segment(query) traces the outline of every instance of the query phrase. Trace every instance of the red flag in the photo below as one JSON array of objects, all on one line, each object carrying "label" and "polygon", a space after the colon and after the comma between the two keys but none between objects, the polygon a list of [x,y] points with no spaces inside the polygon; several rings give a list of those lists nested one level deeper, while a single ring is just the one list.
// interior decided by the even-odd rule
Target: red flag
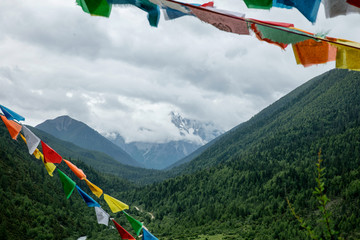
[{"label": "red flag", "polygon": [[62,159],[62,157],[50,147],[42,141],[41,142],[42,148],[45,162],[57,163],[61,163]]},{"label": "red flag", "polygon": [[347,0],[347,3],[357,7],[360,8],[360,1],[358,0]]},{"label": "red flag", "polygon": [[10,134],[12,138],[12,139],[16,140],[17,137],[21,130],[22,126],[19,124],[11,120],[9,120],[5,117],[2,115],[0,115]]},{"label": "red flag", "polygon": [[122,239],[129,240],[137,240],[133,237],[122,227],[113,219],[111,220],[114,222],[115,226],[117,229]]}]

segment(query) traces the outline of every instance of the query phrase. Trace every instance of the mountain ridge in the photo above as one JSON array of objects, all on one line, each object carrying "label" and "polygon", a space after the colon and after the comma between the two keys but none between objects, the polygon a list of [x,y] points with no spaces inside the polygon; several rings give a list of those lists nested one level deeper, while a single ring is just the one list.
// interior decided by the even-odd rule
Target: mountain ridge
[{"label": "mountain ridge", "polygon": [[39,129],[48,133],[62,140],[68,141],[73,143],[81,147],[86,149],[99,151],[109,155],[121,163],[131,166],[140,167],[143,166],[136,161],[127,153],[122,149],[104,137],[99,133],[84,123],[80,121],[74,119],[66,115],[60,116],[54,119],[44,121],[43,123],[37,125],[35,128]]}]

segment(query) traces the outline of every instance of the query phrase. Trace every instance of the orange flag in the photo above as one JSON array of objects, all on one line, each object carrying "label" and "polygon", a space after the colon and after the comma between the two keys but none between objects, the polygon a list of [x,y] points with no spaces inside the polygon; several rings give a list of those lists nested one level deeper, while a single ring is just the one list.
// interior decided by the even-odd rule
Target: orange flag
[{"label": "orange flag", "polygon": [[319,41],[320,42],[310,39],[292,45],[297,64],[301,64],[306,67],[316,64],[321,64],[336,60],[337,48],[328,43],[329,42]]},{"label": "orange flag", "polygon": [[22,126],[19,124],[11,120],[8,120],[5,116],[1,115],[0,115],[10,134],[12,138],[12,139],[16,140],[19,133],[20,133]]},{"label": "orange flag", "polygon": [[84,180],[85,180],[88,186],[95,196],[96,195],[99,199],[100,197],[103,193],[103,190],[98,187],[94,184],[90,182],[90,181],[85,178]]},{"label": "orange flag", "polygon": [[46,144],[42,141],[41,142],[42,148],[45,161],[46,162],[57,163],[61,163],[62,159],[62,158],[59,154]]},{"label": "orange flag", "polygon": [[64,159],[65,162],[68,166],[73,172],[80,180],[84,180],[86,177],[86,176],[82,170],[78,168],[73,164],[69,161]]}]

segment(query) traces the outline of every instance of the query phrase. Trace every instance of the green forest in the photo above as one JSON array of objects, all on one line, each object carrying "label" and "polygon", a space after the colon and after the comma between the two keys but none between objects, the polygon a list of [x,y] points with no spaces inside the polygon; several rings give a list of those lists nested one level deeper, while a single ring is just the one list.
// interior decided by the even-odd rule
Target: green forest
[{"label": "green forest", "polygon": [[[202,153],[189,162],[166,171],[148,171],[132,168],[122,174],[119,166],[107,171],[103,169],[112,163],[101,164],[101,159],[80,154],[81,150],[72,146],[64,147],[64,143],[34,131],[38,135],[47,139],[53,147],[84,171],[89,179],[108,193],[131,206],[129,213],[144,223],[153,234],[160,239],[312,239],[293,215],[286,200],[287,198],[294,209],[321,239],[360,239],[360,73],[344,70],[332,70],[307,82],[265,109],[246,122],[239,125],[203,148]],[[120,239],[115,229],[97,224],[94,210],[86,205],[76,192],[67,201],[57,174],[50,178],[44,168],[42,162],[29,155],[26,146],[21,139],[13,142],[4,125],[0,123],[0,198],[2,210],[0,214],[0,239],[76,239],[81,236],[86,236],[90,239]],[[318,199],[314,191],[317,184],[317,170],[318,154],[320,150],[322,159],[324,191],[329,200],[325,206],[331,220],[331,228],[338,232],[331,238],[327,237]],[[111,215],[131,233],[131,227],[122,213]],[[65,163],[60,163],[59,168],[76,181],[76,176],[68,169]],[[104,209],[111,213],[104,200],[96,198]],[[88,192],[87,186],[78,179],[77,184]]]}]

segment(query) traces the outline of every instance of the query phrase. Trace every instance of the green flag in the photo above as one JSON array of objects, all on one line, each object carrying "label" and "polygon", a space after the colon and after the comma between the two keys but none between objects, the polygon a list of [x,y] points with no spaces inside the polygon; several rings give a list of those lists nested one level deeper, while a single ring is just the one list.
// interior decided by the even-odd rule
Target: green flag
[{"label": "green flag", "polygon": [[273,0],[244,0],[244,1],[248,8],[267,9],[270,9],[273,5]]},{"label": "green flag", "polygon": [[134,230],[137,236],[139,236],[140,233],[142,229],[143,224],[129,215],[124,211],[123,211]]},{"label": "green flag", "polygon": [[111,6],[112,5],[108,4],[107,0],[76,0],[76,3],[80,6],[82,7],[83,11],[88,13],[92,15],[107,17],[109,17],[111,12]]},{"label": "green flag", "polygon": [[64,190],[64,191],[67,197],[67,199],[70,197],[75,188],[76,184],[76,183],[61,171],[58,168],[57,170],[59,174],[60,182],[61,180]]},{"label": "green flag", "polygon": [[261,37],[264,38],[272,40],[274,42],[286,44],[292,44],[310,39],[314,36],[307,33],[291,28],[282,27],[278,26],[274,26],[270,27],[261,25],[260,24],[256,24],[257,29],[261,32],[260,33]]}]

